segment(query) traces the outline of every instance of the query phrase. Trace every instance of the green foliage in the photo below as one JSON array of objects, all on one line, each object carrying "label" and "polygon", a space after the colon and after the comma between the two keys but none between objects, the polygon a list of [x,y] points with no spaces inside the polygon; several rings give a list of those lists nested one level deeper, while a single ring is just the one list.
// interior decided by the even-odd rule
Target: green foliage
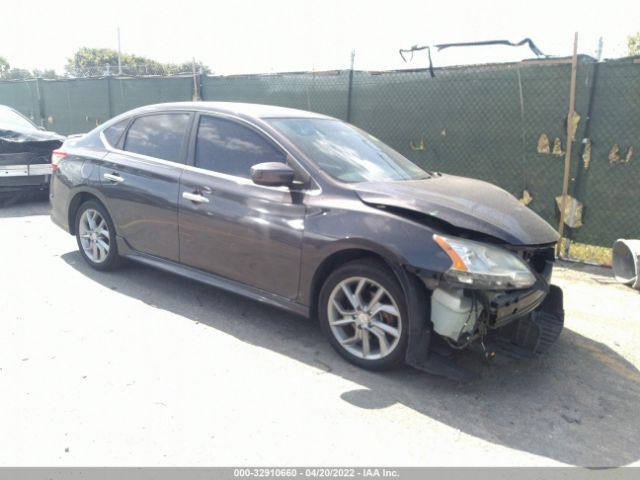
[{"label": "green foliage", "polygon": [[[118,52],[108,48],[94,48],[82,47],[68,60],[64,70],[66,74],[72,76],[81,76],[105,74],[116,74],[118,70]],[[179,64],[167,63],[162,63],[144,56],[140,56],[133,54],[121,53],[121,66],[123,73],[135,75],[151,74],[156,75],[167,75],[192,72],[192,62],[184,62]],[[210,69],[199,61],[196,66],[197,73],[210,73]]]},{"label": "green foliage", "polygon": [[26,69],[16,68],[11,68],[0,75],[3,80],[19,80],[24,79],[33,78],[33,73]]},{"label": "green foliage", "polygon": [[36,69],[32,71],[20,68],[12,68],[5,57],[0,56],[0,79],[5,80],[20,80],[34,78],[39,78],[54,79],[59,78],[54,69],[46,69],[42,70]]},{"label": "green foliage", "polygon": [[[191,61],[187,61],[179,64],[164,64],[164,68],[171,74],[177,73],[192,72],[193,66]],[[206,74],[210,74],[212,73],[210,68],[201,62],[196,62],[195,67],[197,73]]]},{"label": "green foliage", "polygon": [[10,68],[10,64],[8,62],[5,57],[0,56],[0,78],[1,78],[8,72]]},{"label": "green foliage", "polygon": [[640,55],[640,31],[634,35],[627,36],[628,54],[631,56]]},{"label": "green foliage", "polygon": [[42,70],[38,69],[34,69],[32,73],[34,77],[38,78],[49,79],[55,79],[60,78],[56,73],[54,69],[46,69]]},{"label": "green foliage", "polygon": [[[73,56],[66,61],[65,72],[69,75],[80,75],[82,72],[97,68],[113,67],[114,72],[118,65],[118,54],[115,50],[107,48],[95,48],[81,47]],[[123,67],[130,67],[138,65],[159,65],[159,63],[145,57],[129,54],[122,54],[121,61]]]},{"label": "green foliage", "polygon": [[[118,55],[115,50],[107,48],[95,48],[81,47],[72,57],[68,59],[65,68],[65,76],[76,77],[114,75],[118,75]],[[181,73],[190,73],[194,70],[192,62],[188,61],[176,64],[172,63],[162,63],[147,57],[124,53],[121,57],[122,73],[126,75],[173,75]],[[56,79],[61,77],[52,69],[35,69],[31,71],[20,68],[12,68],[8,61],[5,57],[0,56],[0,80],[17,80],[33,78]],[[201,62],[196,62],[196,73],[210,74],[212,70]]]}]

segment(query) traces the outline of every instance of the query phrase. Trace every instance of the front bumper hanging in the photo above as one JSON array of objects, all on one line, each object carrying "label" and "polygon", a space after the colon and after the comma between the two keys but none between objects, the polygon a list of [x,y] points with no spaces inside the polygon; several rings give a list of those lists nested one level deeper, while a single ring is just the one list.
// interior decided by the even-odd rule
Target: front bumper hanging
[{"label": "front bumper hanging", "polygon": [[[500,359],[532,358],[545,352],[557,339],[564,325],[563,295],[561,289],[554,285],[549,285],[546,280],[550,275],[539,276],[539,281],[530,290],[500,294],[492,298],[486,305],[490,328],[483,337],[471,343],[468,348],[482,354],[484,358]],[[477,374],[457,364],[457,351],[448,346],[432,329],[427,301],[420,302],[414,301],[410,314],[409,337],[405,363],[422,371],[460,381],[467,382],[478,378]]]},{"label": "front bumper hanging", "polygon": [[557,340],[564,326],[563,294],[561,289],[555,285],[551,285],[548,293],[541,304],[532,312],[499,328],[487,336],[486,347],[495,354],[512,358],[532,358],[547,351],[552,344]]}]

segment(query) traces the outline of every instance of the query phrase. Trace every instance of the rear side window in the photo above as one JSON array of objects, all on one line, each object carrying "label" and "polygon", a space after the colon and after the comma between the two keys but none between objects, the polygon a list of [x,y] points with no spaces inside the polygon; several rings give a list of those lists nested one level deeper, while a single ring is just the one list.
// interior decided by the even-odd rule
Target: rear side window
[{"label": "rear side window", "polygon": [[251,166],[264,162],[285,162],[285,155],[274,145],[256,132],[249,128],[232,121],[204,116],[200,119],[196,141],[195,164],[198,167],[221,173],[240,177],[249,178]]},{"label": "rear side window", "polygon": [[126,119],[116,123],[103,131],[103,133],[108,143],[112,147],[117,147],[119,141],[130,119]]},{"label": "rear side window", "polygon": [[189,117],[187,113],[158,114],[142,116],[134,120],[127,133],[123,149],[127,151],[165,160],[177,162],[182,162],[181,154],[183,142],[185,138]]}]

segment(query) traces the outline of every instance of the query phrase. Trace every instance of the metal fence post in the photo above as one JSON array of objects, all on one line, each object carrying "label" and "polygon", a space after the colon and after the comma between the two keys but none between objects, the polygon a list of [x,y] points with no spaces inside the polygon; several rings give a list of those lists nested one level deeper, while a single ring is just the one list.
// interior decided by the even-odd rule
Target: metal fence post
[{"label": "metal fence post", "polygon": [[36,83],[36,91],[38,106],[38,111],[40,119],[40,126],[45,127],[45,120],[46,118],[45,113],[44,100],[42,92],[41,83],[42,79],[38,77],[35,81]]},{"label": "metal fence post", "polygon": [[193,58],[192,61],[192,65],[193,85],[192,100],[195,101],[200,101],[201,99],[200,91],[199,86],[198,76],[196,72],[196,67],[195,58]]},{"label": "metal fence post", "polygon": [[111,77],[110,75],[106,77],[107,92],[108,114],[109,118],[113,118],[114,114],[113,112],[112,91],[111,81]]},{"label": "metal fence post", "polygon": [[346,121],[349,122],[351,121],[352,99],[353,81],[354,69],[355,51],[352,51],[351,54],[350,66],[348,82],[347,103]]}]

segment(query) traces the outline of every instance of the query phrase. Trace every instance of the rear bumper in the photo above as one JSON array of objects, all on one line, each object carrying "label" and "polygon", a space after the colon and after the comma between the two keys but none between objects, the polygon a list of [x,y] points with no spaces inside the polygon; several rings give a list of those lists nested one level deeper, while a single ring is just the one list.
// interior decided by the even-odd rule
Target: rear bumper
[{"label": "rear bumper", "polygon": [[72,234],[68,219],[70,203],[72,196],[70,188],[59,178],[59,169],[51,178],[51,185],[49,191],[49,199],[51,207],[50,216],[53,223],[68,233]]},{"label": "rear bumper", "polygon": [[52,171],[50,162],[43,164],[22,164],[0,165],[0,193],[8,194],[32,190],[45,190],[48,188]]},{"label": "rear bumper", "polygon": [[71,232],[68,223],[62,218],[57,214],[55,213],[53,208],[52,208],[50,216],[51,219],[54,224],[59,227],[66,232],[71,234]]},{"label": "rear bumper", "polygon": [[49,187],[50,179],[50,175],[20,175],[4,176],[0,175],[0,193],[5,194],[9,194],[23,192],[33,190],[46,191]]},{"label": "rear bumper", "polygon": [[0,179],[11,177],[16,177],[49,176],[52,172],[52,167],[50,163],[45,163],[43,164],[27,164],[5,165],[0,165]]}]

